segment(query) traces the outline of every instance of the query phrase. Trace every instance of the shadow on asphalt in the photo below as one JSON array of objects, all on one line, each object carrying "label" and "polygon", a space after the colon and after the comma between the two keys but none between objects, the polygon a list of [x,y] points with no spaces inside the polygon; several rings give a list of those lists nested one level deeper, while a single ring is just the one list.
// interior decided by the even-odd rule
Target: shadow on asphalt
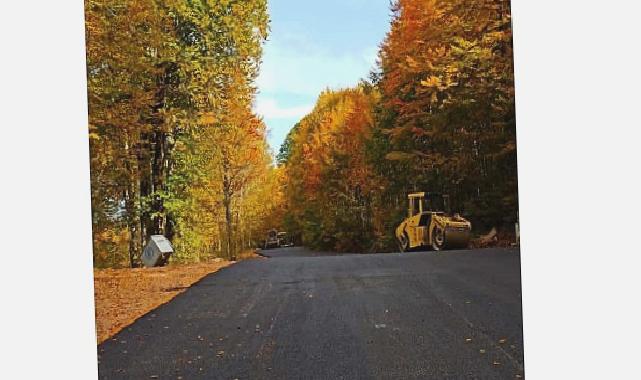
[{"label": "shadow on asphalt", "polygon": [[332,252],[325,252],[313,251],[308,249],[304,247],[283,247],[285,248],[263,249],[256,252],[261,256],[271,258],[296,257],[310,257],[333,256],[342,256],[343,254]]},{"label": "shadow on asphalt", "polygon": [[[279,258],[302,257],[314,257],[337,256],[362,255],[404,255],[409,256],[418,254],[423,255],[440,255],[444,254],[470,252],[475,251],[479,252],[493,250],[496,248],[478,249],[473,250],[471,249],[444,251],[439,252],[423,250],[403,253],[398,252],[386,253],[339,253],[327,251],[314,251],[304,247],[283,247],[285,248],[262,249],[258,250],[257,254],[266,258]],[[518,248],[505,248],[505,250],[518,250]]]}]

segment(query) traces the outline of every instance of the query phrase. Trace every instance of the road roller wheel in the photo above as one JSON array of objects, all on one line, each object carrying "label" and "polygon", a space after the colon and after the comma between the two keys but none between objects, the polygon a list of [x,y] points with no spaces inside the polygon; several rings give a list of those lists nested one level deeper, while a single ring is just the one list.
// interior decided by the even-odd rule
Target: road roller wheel
[{"label": "road roller wheel", "polygon": [[433,231],[432,242],[432,247],[434,251],[440,251],[444,249],[445,245],[445,234],[442,228],[438,227],[435,227]]}]

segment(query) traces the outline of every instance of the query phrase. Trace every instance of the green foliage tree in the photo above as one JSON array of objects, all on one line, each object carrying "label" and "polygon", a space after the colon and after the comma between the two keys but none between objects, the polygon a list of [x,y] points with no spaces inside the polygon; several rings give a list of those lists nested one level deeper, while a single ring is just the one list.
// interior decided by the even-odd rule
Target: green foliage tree
[{"label": "green foliage tree", "polygon": [[[215,169],[237,152],[231,152],[232,136],[246,136],[240,146],[255,149],[254,169],[265,172],[270,170],[264,159],[269,156],[261,123],[251,112],[263,42],[269,32],[266,0],[222,1],[190,0],[160,0],[145,2],[122,0],[86,0],[87,57],[92,179],[95,265],[122,265],[122,241],[127,241],[127,265],[136,265],[143,246],[151,234],[165,234],[179,247],[178,257],[193,259],[222,249],[222,240],[232,241],[234,230],[221,231],[220,222],[224,214],[234,214],[235,210],[223,210],[223,188],[211,179],[220,174]],[[242,110],[243,118],[220,117],[232,114],[236,110]],[[255,175],[240,185],[243,189],[251,186]],[[227,256],[233,255],[228,244]]]}]

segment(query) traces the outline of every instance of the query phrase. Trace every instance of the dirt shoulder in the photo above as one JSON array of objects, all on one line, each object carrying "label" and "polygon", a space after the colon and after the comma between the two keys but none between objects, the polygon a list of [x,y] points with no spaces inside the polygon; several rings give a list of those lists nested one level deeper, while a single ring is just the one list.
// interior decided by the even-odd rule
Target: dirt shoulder
[{"label": "dirt shoulder", "polygon": [[212,261],[204,263],[171,266],[160,268],[112,269],[94,269],[94,289],[97,343],[100,344],[120,331],[148,312],[169,301],[207,275],[213,273],[234,263],[229,261]]}]

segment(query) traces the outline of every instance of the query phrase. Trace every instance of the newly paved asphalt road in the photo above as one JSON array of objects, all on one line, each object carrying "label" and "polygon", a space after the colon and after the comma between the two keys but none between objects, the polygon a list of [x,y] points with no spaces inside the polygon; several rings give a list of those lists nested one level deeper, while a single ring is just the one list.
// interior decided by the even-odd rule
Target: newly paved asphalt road
[{"label": "newly paved asphalt road", "polygon": [[492,249],[488,250],[359,255],[334,255],[308,251],[299,247],[265,251],[270,257],[241,262],[207,277],[187,291],[144,317],[99,347],[99,378],[104,379],[482,379],[523,379],[523,351],[519,249]]}]

